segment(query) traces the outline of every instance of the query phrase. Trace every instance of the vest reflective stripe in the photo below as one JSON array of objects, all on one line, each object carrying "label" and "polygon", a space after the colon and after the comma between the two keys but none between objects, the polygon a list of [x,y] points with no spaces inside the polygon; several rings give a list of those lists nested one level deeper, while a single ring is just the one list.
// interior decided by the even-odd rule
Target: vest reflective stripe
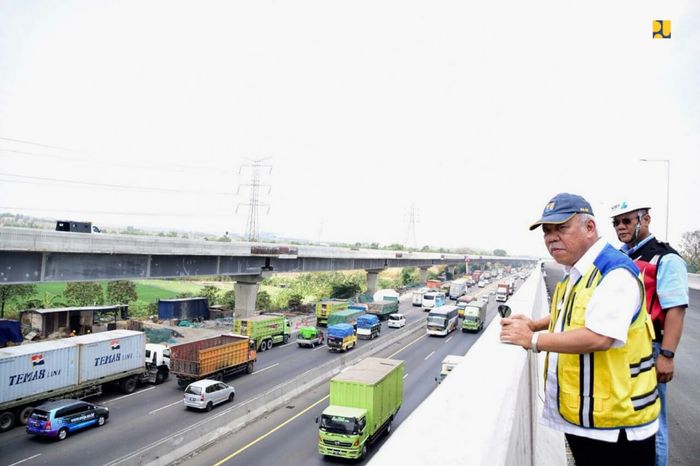
[{"label": "vest reflective stripe", "polygon": [[583,354],[559,354],[557,360],[558,408],[562,418],[573,424],[588,428],[619,428],[645,425],[657,419],[660,406],[656,382],[656,373],[652,356],[651,342],[653,330],[648,314],[639,310],[646,309],[645,296],[639,271],[626,256],[608,245],[595,260],[593,265],[571,288],[565,304],[563,300],[569,278],[558,284],[553,295],[549,331],[553,331],[560,313],[562,318],[562,332],[584,327],[586,307],[599,283],[612,269],[623,268],[637,275],[642,303],[630,324],[626,343],[623,347]]}]

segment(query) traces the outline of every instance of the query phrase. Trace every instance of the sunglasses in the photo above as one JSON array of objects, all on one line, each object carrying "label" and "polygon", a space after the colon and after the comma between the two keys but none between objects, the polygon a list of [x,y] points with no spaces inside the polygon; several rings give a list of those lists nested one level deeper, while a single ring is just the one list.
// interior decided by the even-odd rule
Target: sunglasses
[{"label": "sunglasses", "polygon": [[630,218],[622,218],[621,220],[615,219],[612,221],[612,225],[615,227],[619,225],[621,223],[626,226],[630,225],[632,223],[632,219]]}]

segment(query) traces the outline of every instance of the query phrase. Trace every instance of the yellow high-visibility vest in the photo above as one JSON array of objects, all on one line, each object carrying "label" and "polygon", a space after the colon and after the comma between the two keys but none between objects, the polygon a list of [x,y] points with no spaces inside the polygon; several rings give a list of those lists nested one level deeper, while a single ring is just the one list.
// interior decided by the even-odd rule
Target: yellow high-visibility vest
[{"label": "yellow high-visibility vest", "polygon": [[[646,300],[640,272],[631,260],[610,245],[606,245],[587,272],[573,286],[563,304],[569,277],[558,284],[552,298],[549,331],[553,333],[560,313],[564,313],[558,330],[564,332],[585,326],[586,308],[596,288],[605,275],[616,268],[625,268],[635,275],[639,284],[642,304],[629,325],[626,344],[622,347],[584,354],[559,354],[557,367],[558,395],[558,406],[561,416],[567,421],[580,427],[603,429],[641,426],[652,422],[658,417],[660,406],[657,388],[657,382],[651,342],[654,336],[653,326],[646,310]],[[545,364],[545,380],[547,371]]]}]

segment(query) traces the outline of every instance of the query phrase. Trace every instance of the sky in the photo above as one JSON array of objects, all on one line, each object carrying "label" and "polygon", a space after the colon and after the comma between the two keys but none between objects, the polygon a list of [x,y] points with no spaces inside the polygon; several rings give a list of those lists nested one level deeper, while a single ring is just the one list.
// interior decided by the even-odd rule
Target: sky
[{"label": "sky", "polygon": [[[602,236],[617,245],[608,216],[611,205],[624,200],[651,204],[652,231],[666,240],[667,166],[670,170],[668,239],[677,247],[684,232],[700,229],[700,2],[690,0],[553,1],[308,1],[18,1],[0,0],[0,212],[89,221],[98,225],[246,234],[254,160],[264,159],[259,170],[258,229],[282,236],[324,242],[368,242],[507,250],[509,254],[547,256],[540,230],[527,231],[556,192],[580,193],[591,202]],[[671,19],[671,39],[652,40],[652,21]],[[640,162],[640,158],[670,160],[666,162]]]}]

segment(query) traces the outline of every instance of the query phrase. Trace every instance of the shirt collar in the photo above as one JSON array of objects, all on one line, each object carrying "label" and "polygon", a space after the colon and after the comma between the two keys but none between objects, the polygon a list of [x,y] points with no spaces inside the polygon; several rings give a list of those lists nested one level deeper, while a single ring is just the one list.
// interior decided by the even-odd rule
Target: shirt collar
[{"label": "shirt collar", "polygon": [[596,258],[600,253],[607,243],[602,237],[597,240],[575,264],[571,267],[565,267],[565,270],[568,275],[572,275],[574,280],[576,280],[584,274],[591,266]]},{"label": "shirt collar", "polygon": [[628,255],[634,254],[637,250],[650,241],[654,238],[654,234],[650,234],[648,237],[643,240],[633,247],[632,248],[628,248],[627,244],[623,243],[621,248],[620,249],[620,250]]}]

